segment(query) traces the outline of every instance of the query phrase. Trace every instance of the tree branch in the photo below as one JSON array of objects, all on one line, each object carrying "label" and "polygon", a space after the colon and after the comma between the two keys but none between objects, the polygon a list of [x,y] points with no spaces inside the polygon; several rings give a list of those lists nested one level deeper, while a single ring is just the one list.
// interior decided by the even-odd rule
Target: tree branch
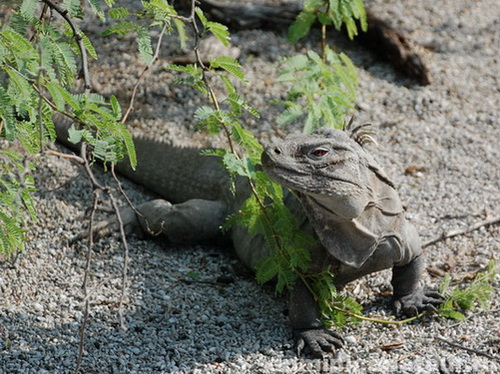
[{"label": "tree branch", "polygon": [[125,123],[128,118],[129,114],[131,113],[134,108],[134,103],[137,92],[139,85],[142,81],[146,73],[151,67],[154,63],[155,64],[159,57],[160,49],[163,37],[165,33],[168,26],[168,22],[163,22],[163,26],[158,38],[158,40],[152,60],[151,65],[146,65],[146,66],[141,73],[134,86],[133,89],[128,108],[127,108],[126,112],[121,120],[122,123]]},{"label": "tree branch", "polygon": [[437,340],[445,343],[453,347],[464,350],[471,353],[482,356],[486,357],[492,360],[499,361],[500,363],[500,358],[489,354],[485,352],[470,348],[454,342],[448,340],[441,337],[435,337],[435,340]]},{"label": "tree branch", "polygon": [[436,243],[456,236],[463,235],[478,229],[484,226],[495,224],[500,222],[500,215],[494,216],[484,220],[475,223],[469,226],[464,229],[457,229],[442,233],[441,235],[430,240],[429,240],[422,244],[422,247],[426,247],[432,245]]}]

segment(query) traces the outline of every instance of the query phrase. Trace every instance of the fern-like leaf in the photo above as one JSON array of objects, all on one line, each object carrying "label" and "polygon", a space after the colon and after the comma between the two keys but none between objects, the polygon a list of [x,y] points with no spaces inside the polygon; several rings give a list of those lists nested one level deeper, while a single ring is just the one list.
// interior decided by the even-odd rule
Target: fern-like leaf
[{"label": "fern-like leaf", "polygon": [[316,19],[316,15],[311,12],[301,11],[295,20],[289,28],[288,33],[288,39],[291,43],[295,43],[307,35],[311,27]]},{"label": "fern-like leaf", "polygon": [[139,53],[144,62],[148,65],[151,65],[153,61],[153,51],[151,42],[151,38],[149,33],[146,29],[142,27],[138,27],[137,30],[138,35],[137,38]]},{"label": "fern-like leaf", "polygon": [[210,61],[210,68],[219,68],[223,69],[237,78],[245,82],[245,77],[240,65],[237,60],[231,57],[227,56],[220,56]]}]

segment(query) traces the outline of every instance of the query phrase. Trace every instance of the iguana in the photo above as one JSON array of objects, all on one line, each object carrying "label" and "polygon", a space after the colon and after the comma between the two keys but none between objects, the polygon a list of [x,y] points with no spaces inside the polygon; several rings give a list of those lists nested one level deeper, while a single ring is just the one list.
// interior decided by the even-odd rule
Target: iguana
[{"label": "iguana", "polygon": [[[412,315],[440,304],[443,299],[438,293],[424,291],[420,284],[420,275],[424,265],[419,237],[415,229],[407,220],[395,187],[363,145],[363,139],[367,139],[367,133],[361,127],[351,133],[332,129],[319,130],[311,135],[293,135],[276,144],[267,146],[262,156],[263,170],[275,181],[294,192],[285,194],[285,202],[297,219],[302,229],[312,231],[319,239],[312,253],[311,272],[318,272],[329,266],[335,275],[334,283],[338,287],[367,274],[388,268],[393,268],[392,280],[394,304],[397,310]],[[138,216],[130,207],[121,212],[122,219],[128,231],[139,227],[146,233],[163,233],[173,242],[189,242],[205,240],[221,235],[220,228],[228,214],[237,211],[250,193],[246,180],[237,180],[236,194],[230,192],[229,177],[218,158],[213,156],[202,156],[197,148],[179,148],[147,139],[135,139],[138,162],[137,170],[133,171],[126,163],[118,164],[118,170],[128,178],[150,189],[166,199],[157,199],[137,206]],[[299,279],[290,292],[290,319],[299,352],[307,345],[314,356],[318,357],[343,346],[343,339],[337,332],[324,329],[315,299]],[[228,234],[239,258],[251,268],[255,268],[258,262],[271,252],[262,236],[252,236],[242,227],[234,226]],[[100,230],[114,226],[112,220],[101,223]],[[65,132],[58,128],[59,138],[66,138]]]}]

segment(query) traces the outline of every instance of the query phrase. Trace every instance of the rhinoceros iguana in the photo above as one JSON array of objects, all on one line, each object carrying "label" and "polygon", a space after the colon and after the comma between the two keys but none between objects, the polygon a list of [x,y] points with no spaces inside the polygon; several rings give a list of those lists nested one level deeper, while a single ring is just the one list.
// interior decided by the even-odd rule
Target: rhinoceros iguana
[{"label": "rhinoceros iguana", "polygon": [[[312,250],[312,263],[310,272],[322,271],[328,266],[334,274],[334,284],[339,287],[364,275],[392,267],[393,300],[396,308],[411,316],[440,304],[443,299],[439,293],[424,291],[419,282],[424,265],[420,240],[415,228],[409,223],[394,185],[363,145],[367,132],[361,127],[351,133],[332,129],[322,129],[310,135],[303,134],[289,136],[279,143],[267,146],[262,156],[263,169],[273,180],[295,193],[286,193],[285,202],[297,219],[302,229],[311,231],[318,237],[317,244]],[[128,208],[120,212],[126,229],[131,230],[138,227],[147,233],[162,233],[173,242],[194,242],[221,236],[220,228],[228,214],[238,211],[250,192],[245,180],[237,180],[236,193],[231,193],[228,174],[217,157],[201,155],[199,149],[177,147],[151,140],[135,139],[138,162],[137,170],[133,171],[126,163],[118,164],[118,171],[130,179],[152,190],[164,198],[146,202],[136,207],[139,214]],[[317,304],[307,287],[299,279],[290,292],[290,319],[299,352],[306,345],[315,357],[343,346],[343,339],[337,332],[325,329],[320,317]],[[228,233],[238,257],[251,268],[271,252],[262,236],[249,234],[243,227],[235,226]],[[115,226],[112,220],[101,223],[99,230],[106,230]],[[65,138],[64,132],[59,128],[59,138]]]}]

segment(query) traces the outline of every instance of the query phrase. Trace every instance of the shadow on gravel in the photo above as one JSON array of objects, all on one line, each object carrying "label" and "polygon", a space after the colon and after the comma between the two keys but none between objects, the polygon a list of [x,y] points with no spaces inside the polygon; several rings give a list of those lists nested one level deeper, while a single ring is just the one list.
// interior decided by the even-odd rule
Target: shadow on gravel
[{"label": "shadow on gravel", "polygon": [[[121,249],[110,250],[115,253],[95,252],[93,279],[101,281],[91,294],[90,317],[86,328],[85,349],[82,365],[82,373],[168,373],[179,371],[191,372],[201,365],[217,365],[223,361],[238,362],[238,357],[252,355],[282,356],[291,346],[291,334],[285,314],[286,304],[283,297],[275,297],[272,288],[258,286],[253,279],[239,271],[239,261],[215,247],[171,247],[160,240],[146,241],[131,240],[129,282],[124,312],[126,330],[120,327],[118,316],[118,299],[121,283],[118,259]],[[82,292],[78,287],[79,283],[74,281],[71,290],[54,290],[53,300],[61,300],[61,294],[73,299],[74,308],[60,317],[60,309],[68,309],[67,305],[55,305],[56,311],[51,314],[47,305],[32,305],[25,313],[4,311],[0,316],[0,373],[68,373],[76,368],[82,313]],[[61,324],[62,317],[73,322]],[[216,282],[223,276],[227,283]],[[85,254],[77,254],[79,263]],[[107,268],[109,273],[100,276]]]}]

